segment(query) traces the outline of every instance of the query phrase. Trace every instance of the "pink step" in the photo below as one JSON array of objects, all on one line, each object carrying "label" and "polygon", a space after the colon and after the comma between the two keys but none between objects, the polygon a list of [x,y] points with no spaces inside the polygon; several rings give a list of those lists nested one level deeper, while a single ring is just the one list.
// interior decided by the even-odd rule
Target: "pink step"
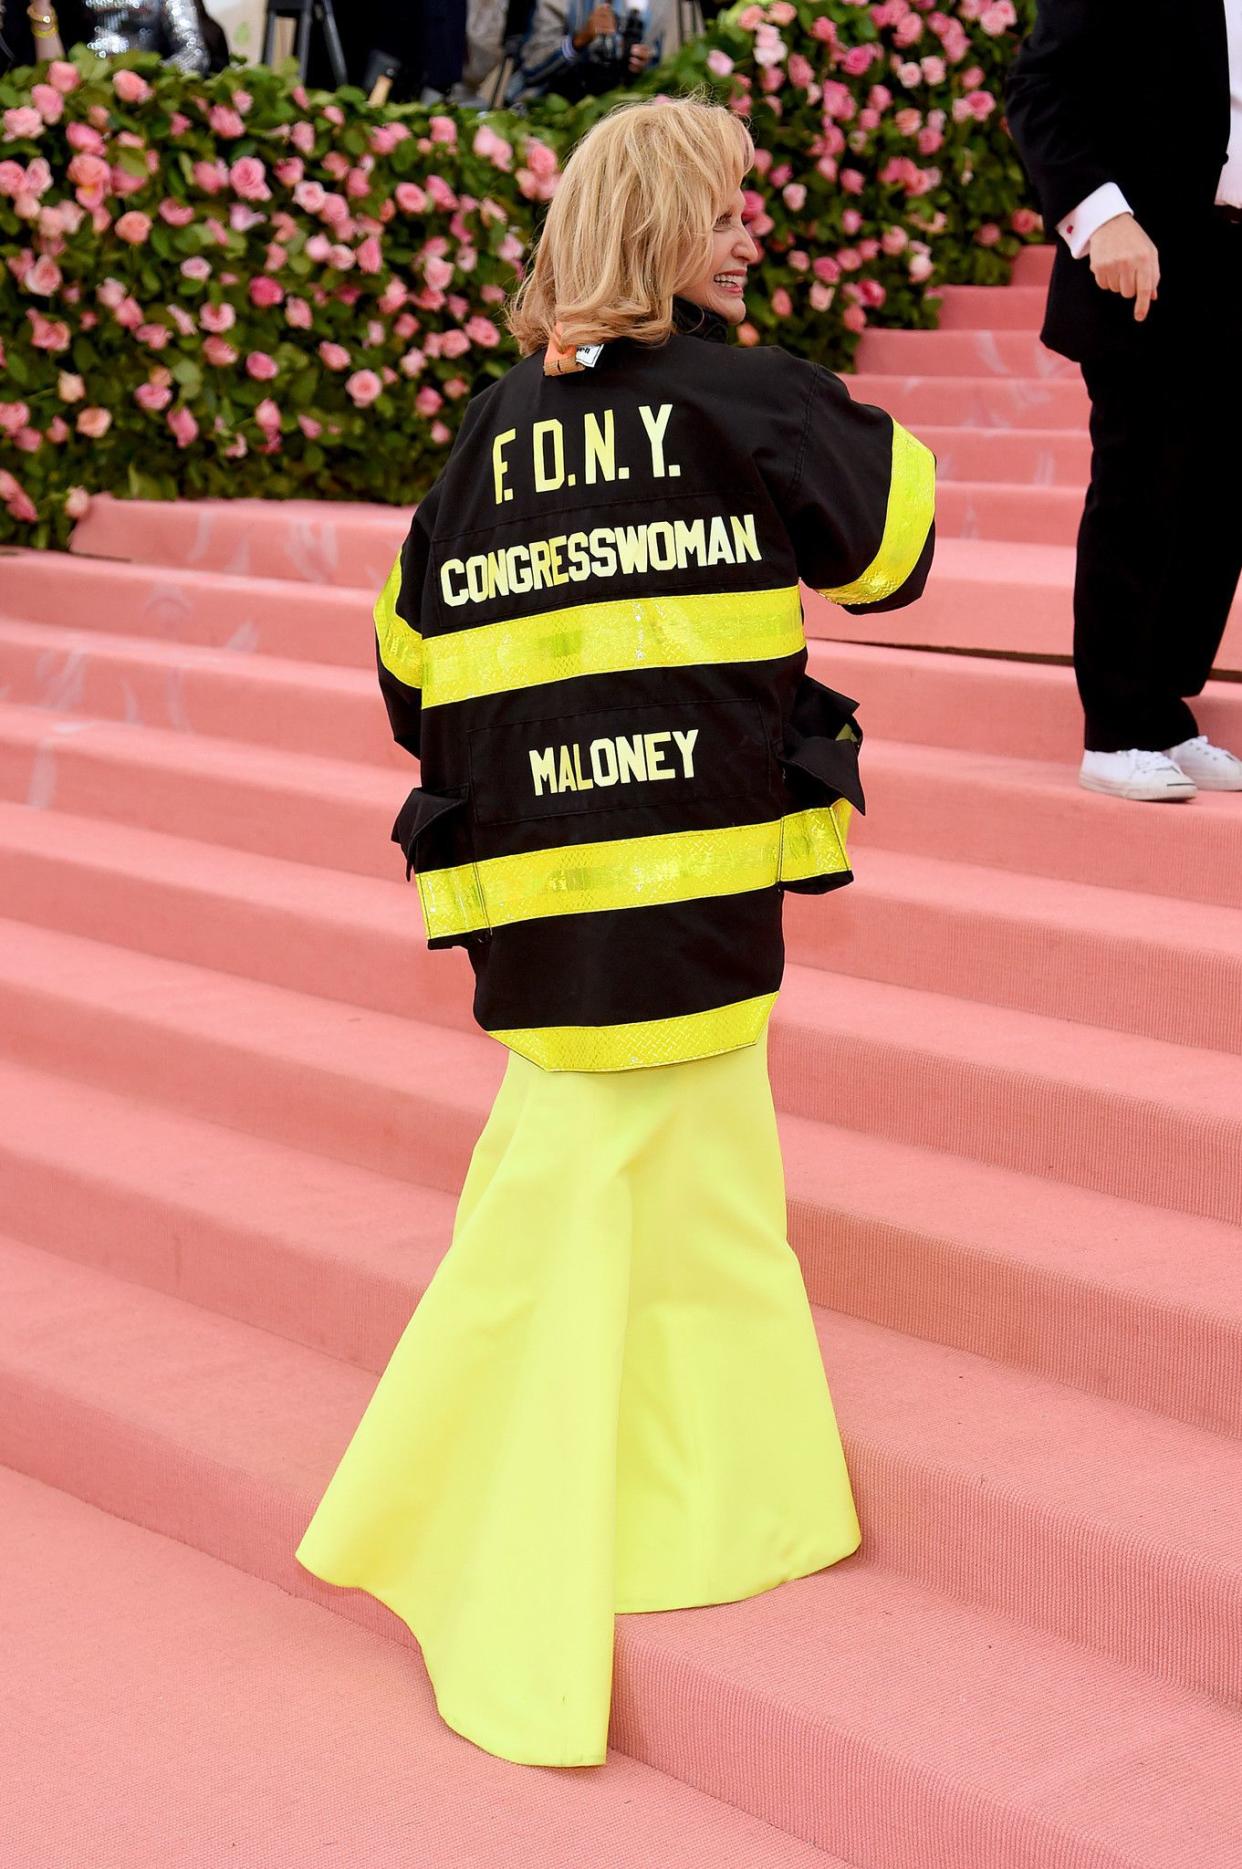
[{"label": "pink step", "polygon": [[260,653],[294,653],[294,644],[305,662],[358,667],[369,653],[374,667],[374,630],[372,607],[378,587],[311,587],[299,582],[228,575],[219,572],[78,558],[66,553],[20,553],[6,561],[1,614],[12,619],[152,637],[172,645],[211,645],[248,657]]},{"label": "pink step", "polygon": [[1046,286],[1051,274],[1055,248],[1051,243],[1025,246],[1018,254],[1013,268],[1012,281],[1014,288],[1037,284]]},{"label": "pink step", "polygon": [[939,330],[944,331],[1018,329],[1038,331],[1042,324],[1047,294],[1043,285],[1012,285],[1008,287],[950,286],[939,288],[935,296],[940,302]]},{"label": "pink step", "polygon": [[[846,988],[833,976],[795,965],[788,970],[773,1029],[773,1082],[779,1105],[792,1113],[1209,1218],[1233,1219],[1242,1208],[1242,1077],[1235,1057],[854,977]],[[112,1089],[152,1095],[209,1120],[238,1121],[294,1146],[313,1146],[381,1172],[414,1172],[438,1186],[453,1185],[444,1150],[458,1148],[503,1070],[504,1049],[486,1037],[346,1005],[13,921],[3,924],[0,1002],[12,1057],[41,1069],[65,1069]],[[429,1150],[428,1165],[393,1169],[394,1153]]]},{"label": "pink step", "polygon": [[[1009,654],[1071,656],[1075,551],[1072,545],[945,537],[938,536],[935,564],[924,595],[915,604],[893,611],[858,617],[809,593],[803,593],[808,636]],[[1242,591],[1235,602],[1215,665],[1218,672],[1242,673]]]},{"label": "pink step", "polygon": [[1078,365],[1044,347],[1033,330],[922,330],[870,329],[860,344],[857,361],[860,371],[882,375],[962,377],[976,376],[1043,380],[1063,378],[1078,384],[1081,380]]},{"label": "pink step", "polygon": [[[165,832],[355,874],[404,880],[404,862],[390,835],[395,814],[418,772],[414,761],[392,769],[161,730],[0,706],[0,799]],[[1077,760],[1057,764],[870,738],[865,750],[868,812],[851,826],[852,848],[860,860],[870,846],[1001,869],[1242,909],[1242,815],[1232,794],[1203,792],[1192,801],[1160,807],[1167,834],[1154,867],[1148,843],[1118,828],[1135,824],[1136,806],[1084,790],[1077,782]],[[946,810],[944,800],[969,800],[969,808]]]},{"label": "pink step", "polygon": [[938,487],[942,498],[948,481],[1012,482],[1031,488],[1070,486],[1081,494],[1090,474],[1090,441],[1085,429],[1080,433],[1061,429],[985,428],[922,423],[918,428],[919,437],[936,454]]},{"label": "pink step", "polygon": [[871,370],[842,378],[855,402],[875,402],[920,435],[926,427],[1002,429],[1059,429],[1074,435],[1085,435],[1091,407],[1081,381],[1069,376],[1027,377],[934,375],[926,371],[906,376],[881,375]]},{"label": "pink step", "polygon": [[289,580],[324,585],[381,587],[408,530],[412,509],[364,503],[317,500],[204,500],[164,502],[118,500],[105,495],[94,498],[88,515],[74,530],[71,549],[77,554],[189,569],[210,570],[238,577]]},{"label": "pink step", "polygon": [[998,484],[951,479],[938,483],[936,502],[938,543],[941,537],[1050,544],[1074,547],[1083,511],[1085,486]]},{"label": "pink step", "polygon": [[[1237,1725],[1232,1710],[1197,1692],[880,1567],[867,1552],[738,1604],[618,1619],[612,1743],[626,1753],[818,1847],[911,1869],[933,1858],[947,1869],[975,1869],[982,1862],[1072,1861],[1083,1869],[1227,1868],[1239,1834],[1232,1785]],[[333,1591],[302,1572],[291,1551],[375,1383],[372,1373],[16,1244],[0,1247],[0,1282],[26,1322],[25,1349],[2,1356],[2,1451],[8,1463],[152,1531],[162,1532],[413,1647],[408,1630],[362,1593]],[[1161,1627],[1164,1602],[1136,1616],[1144,1630]],[[999,1558],[1004,1534],[993,1528],[982,1539]],[[975,1482],[957,1498],[987,1499]],[[1150,1770],[1156,1745],[1165,1770]]]},{"label": "pink step", "polygon": [[[790,1233],[812,1301],[838,1312],[994,1360],[1092,1394],[1235,1437],[1242,1426],[1240,1263],[1234,1226],[1185,1215],[1177,1217],[1178,1255],[1166,1252],[1170,1219],[1156,1208],[784,1114],[779,1118],[790,1201]],[[26,1241],[378,1371],[450,1237],[454,1198],[417,1180],[408,1160],[400,1179],[29,1067],[0,1063],[6,1123],[0,1134],[8,1226]]]},{"label": "pink step", "polygon": [[[406,755],[392,741],[372,665],[347,670],[267,655],[240,658],[227,651],[48,625],[0,621],[0,644],[10,701],[61,714],[134,722],[408,770]],[[809,667],[825,683],[860,698],[866,730],[878,738],[965,747],[1010,756],[1079,762],[1082,719],[1070,668],[984,656],[969,657],[812,638]],[[1206,731],[1223,744],[1242,743],[1242,688],[1236,682],[1212,681],[1195,704]],[[817,623],[838,613],[811,599]]]},{"label": "pink step", "polygon": [[[1027,876],[876,848],[858,859],[858,884],[833,901],[791,894],[786,903],[786,942],[793,960],[832,971],[1219,1051],[1242,1052],[1242,911],[1186,902],[1173,920],[1157,897]],[[470,968],[460,950],[430,953],[423,943],[414,892],[400,880],[351,875],[65,813],[0,802],[0,897],[12,918],[383,1011],[407,1012],[471,1030]]]},{"label": "pink step", "polygon": [[[9,1765],[6,1835],[13,1865],[79,1861],[83,1838],[107,1839],[107,1858],[130,1869],[207,1869],[250,1838],[272,1866],[319,1862],[346,1837],[350,1869],[389,1869],[397,1863],[496,1862],[501,1809],[505,1863],[523,1869],[647,1869],[653,1854],[691,1869],[718,1869],[722,1861],[767,1869],[849,1869],[847,1864],[614,1749],[603,1767],[584,1772],[519,1769],[466,1742],[439,1719],[425,1670],[389,1635],[312,1607],[265,1580],[25,1476],[0,1468],[0,1564],[21,1589],[6,1618],[6,1677],[28,1730],[42,1735],[41,1748],[23,1747]],[[50,1756],[62,1769],[52,1789],[46,1765]],[[136,1794],[135,1761],[141,1761],[142,1794]]]}]

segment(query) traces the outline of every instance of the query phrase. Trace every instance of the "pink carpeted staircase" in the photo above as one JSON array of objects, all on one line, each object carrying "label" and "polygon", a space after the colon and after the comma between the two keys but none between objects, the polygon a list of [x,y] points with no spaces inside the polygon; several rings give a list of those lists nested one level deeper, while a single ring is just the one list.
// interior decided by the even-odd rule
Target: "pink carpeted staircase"
[{"label": "pink carpeted staircase", "polygon": [[[403,514],[358,507],[97,504],[71,555],[0,559],[0,1186],[0,1555],[8,1729],[26,1738],[8,1771],[4,1869],[275,1869],[327,1862],[390,1869],[1238,1869],[1242,1824],[1242,798],[1208,794],[1183,807],[1121,804],[1078,788],[1078,703],[1067,655],[1072,542],[1088,460],[1080,379],[1036,342],[1047,255],[1028,253],[1007,291],[948,290],[942,331],[870,335],[854,392],[884,403],[937,448],[942,471],[940,566],[918,607],[864,620],[811,601],[814,672],[861,700],[869,813],[855,824],[856,886],[829,899],[788,898],[790,966],[772,1047],[792,1217],[865,1531],[855,1558],[740,1604],[618,1619],[612,1747],[604,1769],[538,1770],[494,1760],[441,1724],[413,1638],[371,1598],[318,1586],[292,1551],[448,1238],[456,1192],[505,1056],[472,1026],[463,956],[429,953],[389,827],[415,768],[391,741],[374,677],[370,604],[406,526]],[[1242,685],[1214,680],[1202,703],[1203,726],[1242,747]],[[1220,667],[1242,669],[1236,619]]]}]

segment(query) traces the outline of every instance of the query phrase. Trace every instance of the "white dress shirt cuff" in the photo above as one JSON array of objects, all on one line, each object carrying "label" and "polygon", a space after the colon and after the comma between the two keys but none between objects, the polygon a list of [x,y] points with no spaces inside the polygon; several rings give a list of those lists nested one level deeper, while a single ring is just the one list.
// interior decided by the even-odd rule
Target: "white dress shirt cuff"
[{"label": "white dress shirt cuff", "polygon": [[1133,212],[1130,205],[1116,183],[1108,182],[1099,187],[1057,224],[1057,230],[1066,241],[1074,258],[1081,258],[1095,232],[1106,222],[1119,215]]}]

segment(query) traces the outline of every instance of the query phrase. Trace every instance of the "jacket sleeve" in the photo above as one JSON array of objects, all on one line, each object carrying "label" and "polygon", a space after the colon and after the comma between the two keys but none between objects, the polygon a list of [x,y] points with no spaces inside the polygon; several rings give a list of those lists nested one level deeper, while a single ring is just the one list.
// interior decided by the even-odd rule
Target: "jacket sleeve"
[{"label": "jacket sleeve", "polygon": [[1004,89],[1008,124],[1018,152],[1039,196],[1050,230],[1100,187],[1118,178],[1097,141],[1090,86],[1100,67],[1094,52],[1097,22],[1106,10],[1098,0],[1039,0],[1035,25],[1006,77]]},{"label": "jacket sleeve", "polygon": [[811,376],[793,483],[788,494],[787,521],[801,580],[851,612],[895,609],[913,601],[923,592],[934,552],[935,457],[930,450],[883,409],[853,400],[841,379],[819,365],[807,365]]},{"label": "jacket sleeve", "polygon": [[405,541],[373,608],[378,679],[395,741],[417,758],[420,751],[423,639],[421,623],[428,597],[431,539],[439,493],[438,482],[418,505]]}]

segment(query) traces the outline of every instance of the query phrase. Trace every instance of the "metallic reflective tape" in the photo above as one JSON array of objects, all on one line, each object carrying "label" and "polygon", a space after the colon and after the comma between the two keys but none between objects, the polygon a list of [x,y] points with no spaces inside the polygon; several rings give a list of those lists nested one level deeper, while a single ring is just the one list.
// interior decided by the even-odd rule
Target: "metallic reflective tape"
[{"label": "metallic reflective tape", "polygon": [[423,706],[433,707],[487,695],[584,676],[640,669],[773,659],[797,653],[806,645],[797,585],[764,591],[633,598],[585,604],[437,635],[427,640]]},{"label": "metallic reflective tape", "polygon": [[935,511],[935,460],[931,451],[897,422],[893,421],[891,476],[883,537],[877,555],[860,576],[843,586],[821,590],[820,594],[837,603],[877,602],[894,594],[910,575],[923,551]]},{"label": "metallic reflective tape", "polygon": [[399,615],[396,607],[402,584],[402,554],[399,553],[373,609],[373,614],[382,664],[408,687],[420,688],[422,684],[423,662],[423,637]]},{"label": "metallic reflective tape", "polygon": [[848,800],[840,799],[830,806],[814,807],[785,817],[780,860],[780,881],[802,881],[822,875],[848,870],[850,866],[846,848],[846,833],[853,808]]},{"label": "metallic reflective tape", "polygon": [[834,806],[810,809],[767,822],[558,847],[419,872],[418,885],[428,939],[556,915],[629,909],[747,892],[775,886],[782,876],[795,879],[849,868]]},{"label": "metallic reflective tape", "polygon": [[546,1027],[493,1031],[491,1035],[520,1055],[548,1070],[612,1071],[669,1064],[714,1055],[757,1042],[777,996],[772,993],[701,1012],[658,1020],[602,1026]]}]

